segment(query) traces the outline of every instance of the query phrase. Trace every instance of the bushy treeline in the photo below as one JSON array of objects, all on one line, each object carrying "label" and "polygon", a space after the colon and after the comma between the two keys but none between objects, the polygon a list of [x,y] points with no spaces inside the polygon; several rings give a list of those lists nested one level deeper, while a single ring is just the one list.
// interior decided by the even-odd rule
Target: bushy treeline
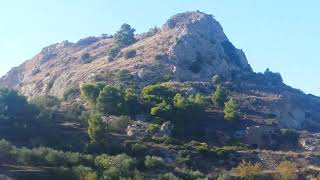
[{"label": "bushy treeline", "polygon": [[[175,135],[186,135],[186,132],[192,130],[189,128],[194,128],[204,112],[204,109],[209,102],[207,100],[204,96],[199,94],[193,95],[183,95],[171,89],[171,88],[160,85],[150,85],[145,87],[141,90],[130,88],[124,88],[105,85],[98,83],[86,83],[81,86],[81,95],[91,106],[94,111],[89,121],[89,127],[94,124],[102,126],[98,121],[102,122],[102,115],[113,115],[120,116],[118,115],[133,116],[139,114],[144,114],[149,113],[152,119],[156,119],[161,122],[170,121],[175,125]],[[94,134],[92,130],[89,134]]]}]

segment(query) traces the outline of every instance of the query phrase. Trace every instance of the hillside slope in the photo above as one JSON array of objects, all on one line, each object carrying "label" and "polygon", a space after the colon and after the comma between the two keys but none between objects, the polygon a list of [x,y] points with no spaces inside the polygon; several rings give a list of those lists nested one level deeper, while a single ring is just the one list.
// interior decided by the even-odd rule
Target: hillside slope
[{"label": "hillside slope", "polygon": [[[320,98],[307,95],[280,82],[275,83],[264,74],[257,74],[253,72],[242,50],[235,48],[225,35],[221,26],[212,16],[199,12],[188,12],[174,15],[163,25],[160,31],[151,36],[144,34],[137,35],[135,43],[122,49],[115,58],[110,58],[108,52],[114,45],[113,37],[89,37],[74,43],[66,41],[48,46],[35,56],[18,67],[12,69],[5,76],[0,79],[0,84],[15,88],[22,94],[31,98],[36,96],[48,94],[61,97],[68,88],[78,86],[83,82],[96,81],[99,76],[124,70],[132,76],[138,86],[143,86],[161,81],[166,78],[170,83],[179,86],[186,86],[188,90],[198,89],[207,93],[215,88],[209,83],[212,77],[217,74],[224,78],[226,86],[233,90],[233,96],[241,100],[243,109],[246,113],[245,118],[256,122],[263,121],[262,124],[266,124],[265,120],[269,119],[282,127],[286,127],[316,131],[320,131]],[[129,57],[125,54],[134,50],[134,55]]]}]

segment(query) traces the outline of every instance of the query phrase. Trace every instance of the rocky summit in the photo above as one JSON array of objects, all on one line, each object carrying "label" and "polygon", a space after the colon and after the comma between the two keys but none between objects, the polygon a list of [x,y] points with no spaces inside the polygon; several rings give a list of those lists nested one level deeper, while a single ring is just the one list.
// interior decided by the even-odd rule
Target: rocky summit
[{"label": "rocky summit", "polygon": [[[251,73],[252,71],[243,52],[235,48],[225,35],[221,26],[212,16],[199,12],[188,12],[172,16],[162,27],[160,31],[150,37],[139,35],[135,43],[122,49],[116,57],[110,61],[107,52],[114,44],[113,38],[107,37],[89,37],[81,40],[76,43],[71,43],[66,41],[46,47],[38,54],[18,67],[14,68],[5,76],[1,78],[0,83],[7,86],[16,88],[24,95],[33,97],[38,95],[49,94],[61,96],[67,87],[88,81],[98,73],[117,70],[117,69],[126,70],[138,79],[139,83],[153,83],[163,76],[170,74],[174,80],[183,81],[196,81],[209,80],[214,74],[220,74],[228,78],[235,73]],[[135,51],[135,57],[127,58],[123,55],[129,51]],[[82,59],[84,54],[88,54],[88,59]]]}]

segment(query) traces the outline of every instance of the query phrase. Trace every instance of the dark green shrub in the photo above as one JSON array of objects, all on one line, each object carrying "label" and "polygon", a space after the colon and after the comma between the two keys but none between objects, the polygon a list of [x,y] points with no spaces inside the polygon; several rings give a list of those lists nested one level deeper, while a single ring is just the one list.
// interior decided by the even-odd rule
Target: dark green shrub
[{"label": "dark green shrub", "polygon": [[98,178],[98,176],[96,172],[94,171],[89,167],[86,167],[81,165],[76,167],[75,167],[72,169],[75,174],[78,178],[80,180],[97,180]]},{"label": "dark green shrub", "polygon": [[109,59],[110,61],[114,60],[114,59],[119,53],[121,49],[119,46],[114,46],[110,48],[108,52]]},{"label": "dark green shrub", "polygon": [[109,125],[109,130],[112,131],[118,132],[120,133],[124,133],[127,127],[132,124],[132,120],[129,117],[125,116],[118,116],[120,117],[115,117],[110,120]]},{"label": "dark green shrub", "polygon": [[133,154],[133,155],[138,156],[144,156],[147,150],[147,147],[143,144],[137,144],[139,143],[132,145],[131,150]]},{"label": "dark green shrub", "polygon": [[131,26],[129,24],[123,23],[119,31],[118,30],[114,36],[115,42],[118,46],[123,47],[133,44],[136,40],[134,36],[135,29],[131,28]]},{"label": "dark green shrub", "polygon": [[90,116],[90,118],[88,122],[88,134],[92,143],[99,144],[105,144],[107,140],[107,136],[106,123],[105,124],[102,120],[102,114],[98,112],[92,112]]},{"label": "dark green shrub", "polygon": [[99,97],[100,92],[104,87],[104,85],[97,83],[85,83],[81,85],[80,90],[81,97],[86,101],[90,103],[91,105],[95,105],[98,97]]},{"label": "dark green shrub", "polygon": [[145,161],[145,167],[149,169],[159,169],[164,167],[165,166],[165,162],[164,161],[161,157],[153,156],[146,156]]},{"label": "dark green shrub", "polygon": [[160,129],[160,125],[156,124],[150,124],[147,129],[147,131],[149,134],[153,134],[157,133]]},{"label": "dark green shrub", "polygon": [[91,58],[89,53],[83,53],[80,58],[81,63],[84,64],[92,62],[93,59]]},{"label": "dark green shrub", "polygon": [[222,90],[224,89],[220,86],[222,85],[218,85],[215,91],[212,95],[211,99],[214,104],[218,106],[223,106],[225,102],[227,99],[227,94],[225,90]]},{"label": "dark green shrub", "polygon": [[68,89],[64,92],[63,97],[65,101],[75,100],[74,99],[75,97],[80,96],[80,89],[77,87],[73,87]]},{"label": "dark green shrub", "polygon": [[129,156],[125,154],[121,154],[116,156],[111,156],[107,155],[103,154],[105,155],[100,155],[96,157],[95,162],[96,165],[101,168],[107,170],[111,170],[109,169],[114,168],[118,170],[122,174],[129,174],[133,169],[135,165],[135,161]]},{"label": "dark green shrub", "polygon": [[130,59],[135,57],[136,55],[136,50],[135,49],[131,49],[124,52],[124,58],[126,59]]},{"label": "dark green shrub", "polygon": [[227,120],[238,120],[236,119],[240,118],[241,114],[240,109],[236,101],[232,98],[227,102],[225,103],[224,112],[224,118]]},{"label": "dark green shrub", "polygon": [[171,173],[167,173],[163,174],[160,174],[157,178],[157,180],[180,180],[182,179],[178,177]]}]

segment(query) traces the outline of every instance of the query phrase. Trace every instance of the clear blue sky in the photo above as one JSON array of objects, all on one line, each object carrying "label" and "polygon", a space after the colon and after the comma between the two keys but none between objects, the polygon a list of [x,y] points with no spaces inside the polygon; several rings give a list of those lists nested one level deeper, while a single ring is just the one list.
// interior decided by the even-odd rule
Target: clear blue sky
[{"label": "clear blue sky", "polygon": [[16,66],[35,55],[45,46],[65,40],[75,41],[88,36],[97,36],[103,33],[113,34],[123,22],[131,24],[139,32],[145,31],[150,27],[163,24],[169,17],[177,13],[192,10],[199,10],[214,15],[224,28],[226,34],[236,47],[243,49],[250,63],[255,71],[263,71],[268,67],[273,71],[281,72],[286,83],[309,93],[320,95],[320,72],[319,68],[320,64],[320,0],[303,1],[299,0],[267,0],[263,1],[253,0],[157,0],[55,0],[1,0],[0,5],[0,75],[4,75],[10,68]]}]

